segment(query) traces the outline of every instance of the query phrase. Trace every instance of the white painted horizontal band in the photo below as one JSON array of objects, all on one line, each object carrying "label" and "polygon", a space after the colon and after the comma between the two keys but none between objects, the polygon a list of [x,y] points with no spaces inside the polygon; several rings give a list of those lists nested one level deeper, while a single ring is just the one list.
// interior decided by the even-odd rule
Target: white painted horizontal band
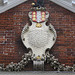
[{"label": "white painted horizontal band", "polygon": [[71,3],[75,5],[75,1],[71,1],[73,2]]},{"label": "white painted horizontal band", "polygon": [[49,0],[67,9],[75,13],[75,6],[72,5],[72,1],[70,0]]},{"label": "white painted horizontal band", "polygon": [[[49,0],[51,1],[69,10],[75,13],[75,8],[74,3],[75,5],[75,0]],[[5,12],[5,11],[10,9],[28,0],[8,0],[8,2],[8,3],[3,6],[0,6],[0,13]],[[4,4],[5,2],[6,4],[7,0],[5,0]],[[1,3],[1,1],[3,0],[0,0],[0,5]]]},{"label": "white painted horizontal band", "polygon": [[8,3],[5,5],[1,5],[0,8],[0,13],[4,12],[20,4],[28,0],[8,0]]}]

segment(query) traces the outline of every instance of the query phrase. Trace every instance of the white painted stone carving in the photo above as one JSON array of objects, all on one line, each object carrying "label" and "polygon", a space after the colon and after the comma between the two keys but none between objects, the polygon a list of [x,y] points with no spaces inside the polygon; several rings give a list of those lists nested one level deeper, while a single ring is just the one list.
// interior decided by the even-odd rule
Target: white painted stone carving
[{"label": "white painted stone carving", "polygon": [[[29,17],[32,23],[32,24],[30,27],[27,23],[25,26],[22,32],[21,37],[24,44],[27,48],[31,48],[33,53],[34,55],[35,53],[36,58],[38,56],[42,57],[42,55],[45,55],[45,52],[47,48],[50,48],[51,49],[54,44],[56,40],[57,35],[55,30],[53,26],[50,24],[48,27],[46,24],[47,20],[49,16],[49,13],[47,12],[37,11],[35,12],[29,12]],[[41,14],[42,12],[42,16]]]}]

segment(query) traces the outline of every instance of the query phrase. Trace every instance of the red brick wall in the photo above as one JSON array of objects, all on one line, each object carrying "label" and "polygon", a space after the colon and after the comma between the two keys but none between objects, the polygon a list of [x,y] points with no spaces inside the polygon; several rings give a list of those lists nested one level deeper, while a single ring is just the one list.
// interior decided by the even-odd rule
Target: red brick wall
[{"label": "red brick wall", "polygon": [[[21,40],[21,32],[26,23],[29,23],[28,16],[28,12],[30,11],[32,0],[28,0],[30,1],[21,4],[1,14],[0,15],[0,63],[4,63],[6,65],[11,62],[15,62],[15,63],[20,61],[21,59],[21,57],[26,51],[27,53],[26,49],[23,44]],[[58,5],[47,0],[45,0],[45,6],[47,7],[47,11],[49,11],[50,15],[49,22],[47,23],[50,23],[50,21],[55,28],[57,32],[58,37],[57,38],[56,44],[54,46],[51,50],[50,53],[54,54],[59,60],[62,64],[70,65],[72,66],[75,60],[75,14],[65,9]],[[30,63],[29,66],[26,66],[25,70],[32,70],[32,63]],[[45,64],[46,66],[45,65],[45,70],[51,70],[51,67],[50,69],[49,65]]]}]

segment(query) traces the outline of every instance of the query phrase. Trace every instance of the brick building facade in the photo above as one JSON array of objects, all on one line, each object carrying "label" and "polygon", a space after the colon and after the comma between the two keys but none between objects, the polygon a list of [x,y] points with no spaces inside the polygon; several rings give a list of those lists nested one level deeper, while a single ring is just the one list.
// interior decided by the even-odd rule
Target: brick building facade
[{"label": "brick building facade", "polygon": [[[5,12],[0,14],[0,64],[4,63],[6,65],[13,61],[15,63],[19,62],[21,59],[22,55],[26,52],[28,52],[24,46],[21,40],[21,32],[26,23],[27,23],[31,24],[30,23],[28,16],[28,12],[30,11],[32,0],[28,1],[17,6]],[[51,23],[53,25],[57,32],[57,40],[55,44],[51,50],[50,49],[50,53],[52,53],[57,58],[58,58],[60,63],[72,66],[74,64],[75,60],[75,14],[58,5],[57,5],[54,3],[47,0],[45,0],[45,5],[47,9],[47,10],[50,14],[50,16],[49,20],[47,24]],[[32,70],[32,62],[30,63],[26,66],[25,70]],[[52,70],[52,68],[50,68],[49,64],[46,64],[45,62],[45,70]]]}]

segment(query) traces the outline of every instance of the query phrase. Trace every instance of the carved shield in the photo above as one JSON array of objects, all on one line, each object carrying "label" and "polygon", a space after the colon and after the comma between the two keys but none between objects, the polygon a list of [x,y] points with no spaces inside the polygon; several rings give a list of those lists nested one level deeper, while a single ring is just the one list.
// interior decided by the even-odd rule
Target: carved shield
[{"label": "carved shield", "polygon": [[44,22],[46,19],[46,12],[42,11],[33,11],[32,14],[32,21],[35,22]]}]

